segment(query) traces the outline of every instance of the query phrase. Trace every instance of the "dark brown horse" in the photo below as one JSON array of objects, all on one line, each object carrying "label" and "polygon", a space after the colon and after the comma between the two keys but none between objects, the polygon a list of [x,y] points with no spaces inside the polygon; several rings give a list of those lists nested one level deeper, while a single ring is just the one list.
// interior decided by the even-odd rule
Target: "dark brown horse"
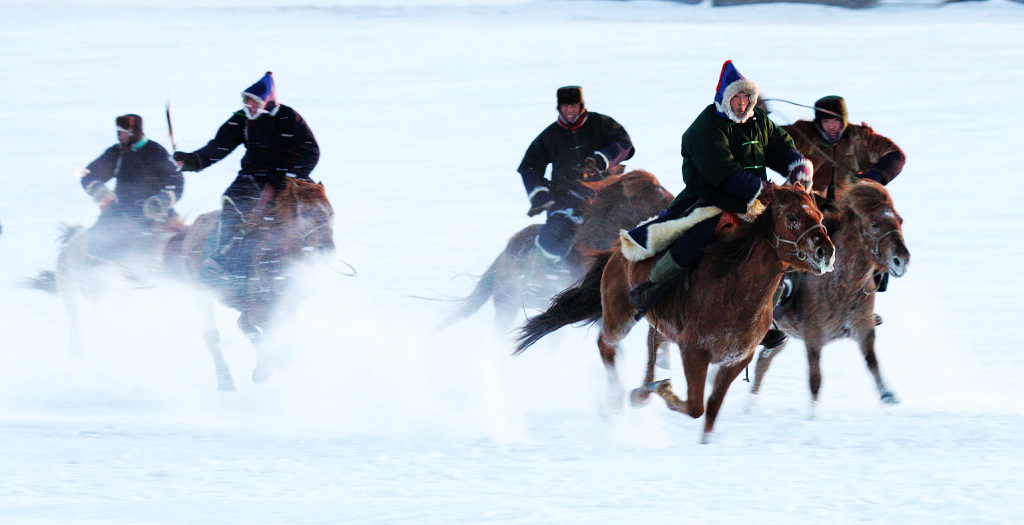
[{"label": "dark brown horse", "polygon": [[[290,313],[295,296],[289,293],[289,269],[295,264],[314,257],[328,256],[334,252],[333,231],[333,211],[322,185],[297,179],[287,179],[283,189],[275,194],[273,186],[268,184],[259,205],[246,216],[246,223],[242,228],[245,242],[252,242],[251,259],[247,262],[248,278],[244,284],[219,287],[212,291],[223,304],[240,312],[237,324],[252,343],[257,353],[257,364],[252,375],[254,382],[265,382],[274,368],[273,356],[266,344],[266,332],[278,315]],[[165,253],[165,262],[171,272],[194,284],[200,284],[199,275],[205,247],[215,241],[220,210],[200,215],[194,223],[169,241]],[[234,390],[232,377],[220,349],[220,339],[214,322],[212,301],[206,298],[200,302],[204,320],[204,340],[214,360],[219,390]]]},{"label": "dark brown horse", "polygon": [[459,308],[445,321],[445,325],[472,315],[491,299],[496,311],[496,327],[507,328],[524,308],[539,309],[546,307],[551,296],[577,281],[586,270],[586,255],[610,249],[617,240],[620,230],[634,227],[638,223],[655,215],[672,201],[672,195],[662,187],[654,175],[642,170],[634,170],[623,174],[613,175],[601,181],[584,183],[597,194],[583,205],[581,212],[585,219],[574,237],[573,248],[565,261],[567,271],[562,281],[550,283],[545,292],[537,295],[523,293],[533,276],[530,266],[530,254],[541,225],[535,224],[526,227],[511,238],[505,248],[483,275],[470,295],[461,301]]},{"label": "dark brown horse", "polygon": [[[890,196],[883,186],[872,181],[863,181],[847,187],[838,200],[836,210],[826,212],[824,223],[836,247],[837,262],[835,271],[823,276],[799,274],[792,277],[793,288],[790,299],[777,309],[776,322],[784,332],[805,341],[809,366],[809,383],[813,403],[817,401],[821,383],[820,358],[822,348],[832,341],[847,338],[857,341],[882,401],[891,405],[900,401],[882,380],[875,351],[874,299],[877,287],[874,277],[876,273],[887,272],[899,278],[907,272],[910,256],[902,235],[902,219],[895,209]],[[758,357],[752,391],[756,395],[772,360],[784,346],[763,350]]]},{"label": "dark brown horse", "polygon": [[[771,324],[773,294],[784,272],[789,269],[819,273],[831,272],[835,250],[821,223],[822,216],[809,195],[801,189],[776,187],[767,194],[771,204],[751,222],[739,221],[721,230],[691,273],[677,276],[660,302],[644,315],[655,331],[648,338],[648,365],[643,385],[630,396],[635,406],[645,403],[653,391],[662,396],[670,408],[697,418],[705,413],[704,390],[709,364],[720,364],[707,405],[702,441],[706,441],[730,383],[751,360],[755,349]],[[654,261],[629,262],[617,247],[596,260],[581,283],[557,295],[547,311],[530,319],[521,330],[516,353],[521,352],[545,335],[569,323],[603,321],[597,344],[607,372],[615,406],[621,405],[623,395],[614,364],[619,343],[635,325],[635,309],[628,296],[629,289],[648,277]],[[657,349],[666,338],[679,346],[688,388],[688,400],[681,400],[672,392],[669,380],[653,382]]]}]

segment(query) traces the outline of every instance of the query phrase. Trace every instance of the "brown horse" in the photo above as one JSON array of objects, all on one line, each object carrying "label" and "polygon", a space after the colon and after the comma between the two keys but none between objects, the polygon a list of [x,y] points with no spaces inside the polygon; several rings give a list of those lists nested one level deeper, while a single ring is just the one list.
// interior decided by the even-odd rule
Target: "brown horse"
[{"label": "brown horse", "polygon": [[[238,326],[252,343],[257,353],[257,364],[252,375],[255,382],[261,383],[267,380],[274,367],[273,356],[266,344],[267,332],[279,314],[291,314],[294,297],[289,292],[289,269],[295,264],[316,256],[328,256],[334,252],[333,231],[333,210],[327,198],[322,184],[288,178],[283,189],[275,194],[273,185],[267,185],[259,205],[247,215],[242,231],[245,242],[252,242],[251,259],[247,261],[248,279],[241,285],[226,285],[213,290],[217,297],[224,305],[239,311]],[[199,284],[200,266],[204,257],[204,248],[216,241],[220,210],[200,215],[195,222],[169,241],[165,253],[165,262],[171,272],[194,284]],[[205,297],[200,305],[204,320],[204,340],[214,360],[219,390],[235,390],[232,377],[220,349],[220,339],[214,322],[212,301]]]},{"label": "brown horse", "polygon": [[[826,212],[824,223],[836,247],[837,262],[835,271],[823,276],[799,274],[792,277],[793,289],[789,299],[776,310],[776,322],[784,332],[805,341],[809,366],[809,380],[813,406],[817,401],[821,383],[820,358],[822,348],[832,341],[847,338],[857,341],[868,368],[873,377],[882,402],[895,405],[899,400],[882,379],[875,352],[874,300],[877,287],[874,277],[875,273],[886,272],[899,278],[907,272],[910,256],[902,235],[902,219],[895,209],[889,194],[882,185],[872,181],[862,181],[847,188],[841,195],[836,210]],[[772,360],[784,346],[763,350],[758,357],[752,393],[756,394]]]},{"label": "brown horse", "polygon": [[626,173],[613,175],[601,181],[589,182],[583,184],[597,193],[582,206],[581,214],[585,219],[575,235],[572,250],[565,260],[565,265],[568,270],[561,281],[552,283],[539,295],[523,293],[533,276],[530,266],[530,255],[541,224],[530,225],[514,235],[505,248],[483,275],[470,295],[463,299],[460,306],[443,324],[449,324],[472,315],[491,299],[496,311],[496,327],[507,328],[524,308],[540,309],[547,306],[550,296],[577,281],[586,270],[587,255],[610,249],[615,243],[621,229],[627,229],[655,215],[672,201],[672,195],[662,187],[654,175],[642,170],[633,170]]},{"label": "brown horse", "polygon": [[[771,324],[773,293],[786,269],[824,273],[832,270],[835,250],[821,223],[822,216],[809,195],[801,189],[776,187],[768,192],[769,206],[751,222],[742,221],[722,229],[693,270],[674,279],[662,300],[645,315],[653,330],[648,339],[648,363],[644,384],[630,396],[635,407],[645,403],[652,391],[663,397],[670,408],[697,418],[705,413],[704,390],[709,364],[720,364],[707,404],[702,443],[707,441],[729,385],[751,360],[755,349]],[[597,259],[580,284],[557,295],[547,311],[530,319],[521,330],[516,353],[520,353],[545,335],[569,323],[603,321],[597,345],[606,368],[615,406],[621,405],[623,395],[615,367],[616,350],[635,323],[635,309],[627,294],[631,287],[649,277],[653,259],[637,262],[628,261],[617,247]],[[672,391],[669,380],[653,382],[657,350],[665,338],[679,345],[688,389],[688,400],[680,400]]]}]

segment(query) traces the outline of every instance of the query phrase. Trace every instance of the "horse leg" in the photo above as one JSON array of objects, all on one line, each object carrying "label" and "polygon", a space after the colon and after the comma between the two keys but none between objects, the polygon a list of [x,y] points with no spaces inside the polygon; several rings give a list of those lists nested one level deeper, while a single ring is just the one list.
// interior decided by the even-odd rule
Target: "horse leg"
[{"label": "horse leg", "polygon": [[861,352],[864,357],[867,366],[873,377],[882,402],[888,404],[899,404],[900,400],[886,385],[880,373],[879,367],[875,351],[875,331],[873,327],[868,330],[865,336],[860,339],[859,343]]},{"label": "horse leg", "polygon": [[685,401],[680,399],[672,392],[670,380],[657,381],[653,386],[656,393],[663,398],[670,409],[687,414],[696,419],[704,414],[704,402],[703,398],[706,379],[710,362],[707,353],[702,351],[687,350],[683,344],[679,343],[682,358],[684,371],[688,389],[688,397]]},{"label": "horse leg", "polygon": [[809,385],[811,393],[811,409],[810,417],[814,419],[814,412],[817,405],[822,379],[820,367],[820,362],[822,346],[818,341],[804,341],[807,348],[807,353],[809,369]]},{"label": "horse leg", "polygon": [[259,326],[250,318],[248,314],[242,313],[237,321],[237,325],[250,341],[256,352],[257,356],[257,362],[252,374],[252,378],[255,383],[263,383],[267,381],[272,373],[274,368],[274,364],[265,346],[265,340],[263,332]]},{"label": "horse leg", "polygon": [[653,387],[654,377],[654,369],[657,364],[661,368],[666,368],[659,365],[663,358],[662,353],[666,346],[666,338],[653,327],[649,327],[647,344],[648,348],[648,359],[645,377],[641,386],[631,392],[630,399],[632,406],[639,407],[646,405],[650,395],[654,391]]},{"label": "horse leg", "polygon": [[200,299],[199,311],[202,318],[203,326],[203,335],[206,346],[212,357],[214,362],[219,391],[234,391],[235,389],[229,368],[224,358],[220,348],[220,339],[215,320],[213,302],[208,299]]},{"label": "horse leg", "polygon": [[758,353],[758,359],[755,368],[755,375],[751,391],[752,394],[758,394],[760,386],[772,360],[785,348],[787,342],[783,342],[780,346],[771,349],[765,348]]},{"label": "horse leg", "polygon": [[731,384],[739,374],[743,370],[748,366],[753,356],[752,350],[745,358],[735,362],[721,365],[715,376],[714,385],[707,401],[707,410],[705,418],[704,432],[701,439],[701,443],[707,443],[709,435],[713,430],[714,424],[726,394]]}]

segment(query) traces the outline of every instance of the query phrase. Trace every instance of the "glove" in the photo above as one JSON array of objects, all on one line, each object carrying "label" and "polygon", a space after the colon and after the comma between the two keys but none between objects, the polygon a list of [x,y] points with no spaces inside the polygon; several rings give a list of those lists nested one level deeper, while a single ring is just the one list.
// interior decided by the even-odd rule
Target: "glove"
[{"label": "glove", "polygon": [[99,206],[101,210],[118,201],[116,194],[104,185],[105,184],[97,180],[92,182],[87,186],[86,191]]},{"label": "glove", "polygon": [[792,184],[798,184],[802,185],[803,189],[810,192],[813,184],[813,165],[807,160],[792,164],[786,179]]},{"label": "glove", "polygon": [[555,202],[549,189],[545,187],[539,187],[532,192],[530,198],[531,204],[531,208],[528,212],[527,216],[532,217],[540,213],[553,206]]},{"label": "glove", "polygon": [[198,155],[194,153],[182,152],[178,151],[173,153],[172,157],[181,171],[194,172],[200,171],[202,168],[200,159]]},{"label": "glove", "polygon": [[859,178],[872,180],[880,184],[884,184],[884,179],[882,173],[878,170],[873,168],[871,169],[865,170],[856,174]]},{"label": "glove", "polygon": [[607,162],[603,155],[595,154],[596,155],[585,159],[581,168],[584,181],[593,180],[602,180],[606,174],[604,173],[608,166]]},{"label": "glove", "polygon": [[143,205],[143,214],[148,219],[160,222],[165,222],[171,209],[176,201],[175,193],[165,190],[146,199]]}]

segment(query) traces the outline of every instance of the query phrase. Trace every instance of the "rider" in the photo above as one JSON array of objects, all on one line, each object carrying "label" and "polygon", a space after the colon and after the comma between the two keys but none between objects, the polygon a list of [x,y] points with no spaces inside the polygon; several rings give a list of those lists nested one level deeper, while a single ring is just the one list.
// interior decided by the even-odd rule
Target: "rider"
[{"label": "rider", "polygon": [[[815,115],[813,121],[801,120],[783,127],[793,138],[796,146],[814,165],[814,175],[813,190],[833,197],[848,185],[860,179],[868,179],[886,185],[901,173],[906,159],[901,149],[890,139],[877,133],[867,124],[849,124],[845,101],[842,97],[833,95],[820,98],[814,105]],[[888,272],[881,272],[875,275],[877,291],[881,292],[887,290]],[[875,314],[876,325],[882,322],[881,316]]]},{"label": "rider", "polygon": [[[578,214],[579,206],[591,195],[591,191],[579,183],[589,180],[600,180],[609,169],[632,157],[635,151],[627,131],[614,118],[586,110],[580,86],[564,86],[556,91],[558,119],[542,131],[529,146],[518,169],[531,203],[529,217],[547,211],[547,218],[536,239],[532,257],[535,267],[539,267],[535,274],[542,274],[549,279],[557,278],[554,274],[563,258],[570,252],[573,236],[584,218]],[[550,180],[544,178],[548,163],[552,165]]]},{"label": "rider", "polygon": [[722,68],[713,103],[706,107],[682,136],[681,154],[683,158],[682,171],[685,188],[659,216],[621,235],[623,255],[632,260],[642,260],[663,252],[654,264],[649,279],[630,290],[630,296],[637,310],[637,319],[654,306],[669,287],[660,285],[699,261],[705,247],[712,241],[721,212],[726,211],[741,214],[758,212],[758,198],[767,180],[766,167],[785,175],[791,181],[809,185],[812,175],[810,162],[801,155],[786,132],[774,124],[763,109],[755,107],[759,92],[756,84],[740,74],[731,61],[726,61]]},{"label": "rider", "polygon": [[835,191],[841,191],[845,186],[862,178],[873,180],[883,185],[887,184],[900,174],[906,160],[903,152],[893,141],[877,133],[866,124],[849,124],[844,98],[837,96],[825,96],[814,103],[815,115],[813,121],[801,120],[783,127],[793,139],[796,146],[814,165],[813,190],[824,193],[833,185]]},{"label": "rider", "polygon": [[236,178],[223,194],[217,244],[211,255],[202,262],[201,279],[208,283],[234,278],[237,282],[248,277],[247,266],[250,247],[242,241],[241,227],[247,214],[258,204],[265,187],[269,184],[276,190],[282,189],[287,177],[310,180],[310,173],[319,161],[319,146],[305,120],[292,108],[278,103],[272,72],[268,71],[262,78],[242,92],[243,108],[235,113],[221,126],[216,135],[207,145],[193,152],[175,152],[173,157],[183,171],[200,171],[228,156],[237,146],[244,145],[247,151],[241,160],[241,168]]},{"label": "rider", "polygon": [[[182,193],[184,181],[164,148],[144,135],[142,118],[134,113],[115,117],[118,143],[108,149],[82,171],[81,185],[100,207],[101,213],[97,221],[89,230],[88,254],[105,259],[114,259],[130,254],[144,253],[154,246],[152,233],[153,227],[177,216],[172,208]],[[115,188],[111,190],[105,183],[116,178]]]}]

